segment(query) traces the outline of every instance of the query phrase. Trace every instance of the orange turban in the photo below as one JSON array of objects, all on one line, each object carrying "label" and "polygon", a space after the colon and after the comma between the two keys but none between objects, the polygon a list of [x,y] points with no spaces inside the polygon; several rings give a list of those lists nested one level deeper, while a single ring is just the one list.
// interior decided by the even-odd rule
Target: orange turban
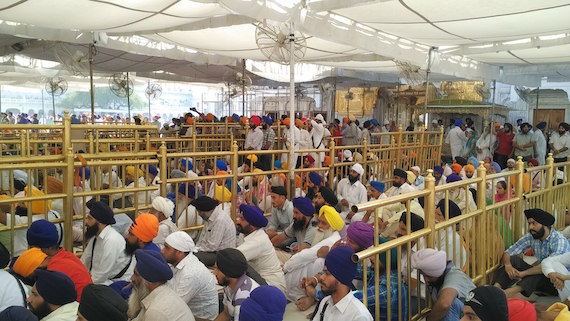
[{"label": "orange turban", "polygon": [[[51,200],[40,200],[36,201],[32,201],[32,214],[45,214],[47,209],[47,211],[51,210]],[[46,195],[43,192],[35,188],[32,188],[32,190],[31,195],[28,194],[28,187],[26,186],[24,190],[26,196],[42,196]],[[46,210],[46,206],[47,204],[47,208]]]},{"label": "orange turban", "polygon": [[43,263],[47,256],[40,248],[32,247],[21,254],[16,260],[13,266],[13,271],[22,276],[27,278]]},{"label": "orange turban", "polygon": [[55,177],[49,176],[46,179],[47,194],[61,193],[63,193],[63,182]]},{"label": "orange turban", "polygon": [[469,171],[474,172],[475,170],[474,166],[472,164],[468,164],[464,167],[465,169],[465,171]]},{"label": "orange turban", "polygon": [[330,156],[326,155],[328,156],[325,156],[323,162],[324,166],[329,166],[330,164]]},{"label": "orange turban", "polygon": [[345,124],[347,124],[349,120],[348,117],[343,117],[342,122]]},{"label": "orange turban", "polygon": [[299,119],[295,119],[295,125],[298,127],[303,127],[304,125],[303,121]]},{"label": "orange turban", "polygon": [[210,113],[208,113],[205,118],[207,122],[212,122],[214,119],[214,115]]},{"label": "orange turban", "polygon": [[286,170],[290,169],[289,168],[289,166],[288,162],[282,162],[282,164],[281,169]]},{"label": "orange turban", "polygon": [[490,163],[483,163],[484,168],[488,171],[491,167]]},{"label": "orange turban", "polygon": [[457,174],[461,172],[462,168],[462,166],[456,163],[455,163],[451,165],[451,169],[456,173],[457,173]]},{"label": "orange turban", "polygon": [[146,243],[150,242],[157,236],[159,227],[159,223],[157,218],[154,214],[145,213],[140,215],[139,215],[133,223],[130,228],[131,233],[136,236],[140,240]]},{"label": "orange turban", "polygon": [[226,171],[220,170],[216,172],[216,175],[226,175],[229,173]]},{"label": "orange turban", "polygon": [[288,126],[290,126],[290,120],[289,118],[285,118],[283,121],[283,125]]},{"label": "orange turban", "polygon": [[121,153],[122,152],[128,151],[127,150],[126,146],[119,146],[118,149]]},{"label": "orange turban", "polygon": [[188,117],[186,121],[187,126],[188,125],[192,125],[193,123],[193,117]]},{"label": "orange turban", "polygon": [[299,175],[295,175],[295,187],[297,188],[301,188],[302,186],[302,180],[300,176]]}]

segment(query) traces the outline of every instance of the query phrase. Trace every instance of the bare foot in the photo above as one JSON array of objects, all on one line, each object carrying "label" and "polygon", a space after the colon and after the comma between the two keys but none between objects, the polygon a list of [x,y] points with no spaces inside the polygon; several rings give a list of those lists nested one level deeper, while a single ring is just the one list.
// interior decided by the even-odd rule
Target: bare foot
[{"label": "bare foot", "polygon": [[296,305],[300,311],[305,311],[311,307],[314,303],[315,301],[313,297],[302,297],[296,301]]}]

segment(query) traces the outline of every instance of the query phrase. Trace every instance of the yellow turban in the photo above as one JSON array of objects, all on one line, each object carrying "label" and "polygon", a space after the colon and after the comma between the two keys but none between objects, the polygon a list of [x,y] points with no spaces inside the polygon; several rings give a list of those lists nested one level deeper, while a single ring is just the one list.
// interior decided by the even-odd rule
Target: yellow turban
[{"label": "yellow turban", "polygon": [[[51,200],[40,200],[36,201],[32,201],[32,214],[45,214],[47,210],[47,211],[51,210]],[[44,196],[45,194],[41,191],[35,188],[32,188],[31,195],[28,193],[28,189],[27,185],[24,189],[26,197],[27,196]],[[47,208],[46,207],[47,204]]]},{"label": "yellow turban", "polygon": [[[134,177],[135,177],[135,167],[133,166],[127,166],[126,169],[126,173]],[[144,173],[143,172],[143,171],[137,168],[138,176],[138,177],[142,177]]]},{"label": "yellow turban", "polygon": [[468,164],[464,167],[465,171],[469,171],[474,172],[475,170],[474,166],[472,164]]},{"label": "yellow turban", "polygon": [[319,216],[324,214],[327,221],[333,230],[338,231],[340,231],[344,226],[344,222],[339,213],[332,207],[328,205],[323,205],[325,206],[322,206],[319,212]]},{"label": "yellow turban", "polygon": [[[249,160],[253,163],[256,163],[258,161],[258,157],[256,155],[252,154],[249,155],[245,158]],[[249,165],[249,162],[248,163]]]},{"label": "yellow turban", "polygon": [[407,179],[410,184],[413,184],[415,181],[417,177],[416,176],[412,171],[406,171],[407,175]]},{"label": "yellow turban", "polygon": [[29,277],[43,262],[47,256],[40,248],[33,247],[23,252],[14,263],[13,268],[14,272],[24,277]]},{"label": "yellow turban", "polygon": [[215,188],[214,198],[220,202],[224,203],[227,202],[231,202],[231,192],[226,186],[222,186],[216,185]]},{"label": "yellow turban", "polygon": [[354,115],[353,114],[349,114],[349,117],[348,117],[350,121],[354,122],[356,119]]},{"label": "yellow turban", "polygon": [[286,170],[290,169],[289,168],[289,166],[288,162],[282,162],[282,164],[281,169]]}]

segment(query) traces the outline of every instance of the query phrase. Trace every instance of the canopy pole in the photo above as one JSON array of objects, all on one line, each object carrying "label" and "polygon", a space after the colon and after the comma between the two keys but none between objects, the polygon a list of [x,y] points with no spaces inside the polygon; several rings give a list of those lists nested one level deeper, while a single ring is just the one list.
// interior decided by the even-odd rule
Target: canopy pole
[{"label": "canopy pole", "polygon": [[429,78],[431,70],[433,59],[433,52],[436,48],[435,47],[431,47],[428,52],[428,65],[426,71],[426,80],[424,108],[424,129],[427,129],[429,124],[427,109],[428,104],[429,86]]},{"label": "canopy pole", "polygon": [[[242,86],[242,114],[245,115],[245,101],[246,97],[245,88],[245,79],[246,75],[245,70],[246,68],[245,59],[242,59],[242,80],[241,78]],[[229,115],[232,113],[230,109],[228,115]]]},{"label": "canopy pole", "polygon": [[129,90],[130,92],[129,83],[129,72],[127,72],[126,75],[127,82],[126,87],[126,91],[128,110],[128,120],[127,124],[130,124],[131,122],[131,116],[130,101],[130,97]]},{"label": "canopy pole", "polygon": [[93,124],[95,123],[94,108],[94,90],[93,69],[93,54],[94,46],[92,42],[89,46],[89,66],[90,86],[90,91],[91,111],[91,123]]},{"label": "canopy pole", "polygon": [[494,154],[492,138],[493,138],[494,121],[495,109],[495,100],[496,84],[496,80],[493,80],[493,84],[492,93],[493,97],[492,98],[492,107],[489,124],[490,128],[489,129],[489,147],[490,151],[491,159],[493,159]]},{"label": "canopy pole", "polygon": [[[148,102],[149,118],[149,123],[152,118],[151,111],[151,95],[148,95]],[[150,84],[151,86],[150,78],[148,81],[148,89],[150,89]]]},{"label": "canopy pole", "polygon": [[294,159],[295,134],[294,127],[296,127],[295,120],[295,86],[294,69],[295,59],[294,55],[295,51],[295,44],[294,25],[291,21],[290,26],[289,44],[290,46],[290,59],[289,63],[290,69],[290,105],[289,103],[290,111],[290,135],[289,150],[290,148],[289,166],[291,170],[290,173],[290,190],[294,192],[290,195],[291,199],[294,194],[295,186],[294,182],[295,180],[295,175],[294,170],[296,166],[296,159]]}]

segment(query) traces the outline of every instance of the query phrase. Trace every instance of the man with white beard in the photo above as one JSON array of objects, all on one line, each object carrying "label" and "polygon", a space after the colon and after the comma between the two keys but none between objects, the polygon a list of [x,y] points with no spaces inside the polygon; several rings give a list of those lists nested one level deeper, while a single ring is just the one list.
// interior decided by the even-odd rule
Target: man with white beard
[{"label": "man with white beard", "polygon": [[175,320],[194,321],[195,319],[188,305],[166,284],[168,280],[172,279],[173,273],[168,264],[160,253],[153,251],[142,250],[138,249],[135,253],[137,263],[131,280],[133,287],[132,292],[128,302],[129,308],[127,313],[130,319],[134,321]]}]

